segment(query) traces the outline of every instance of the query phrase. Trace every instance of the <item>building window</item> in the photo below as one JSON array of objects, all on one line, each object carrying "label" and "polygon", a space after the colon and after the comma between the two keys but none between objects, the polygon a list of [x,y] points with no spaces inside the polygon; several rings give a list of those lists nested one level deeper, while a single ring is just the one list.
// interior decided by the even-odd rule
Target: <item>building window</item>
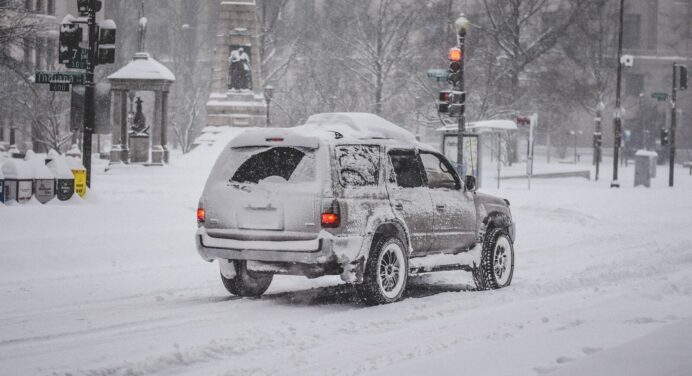
[{"label": "building window", "polygon": [[25,38],[23,42],[23,64],[26,69],[29,70],[31,66],[33,54],[33,43],[31,39],[29,38]]},{"label": "building window", "polygon": [[46,65],[48,69],[54,69],[57,65],[57,57],[56,59],[58,47],[56,39],[48,39],[46,45]]},{"label": "building window", "polygon": [[623,49],[641,49],[641,15],[635,14],[624,14],[623,31]]},{"label": "building window", "polygon": [[55,0],[48,0],[47,3],[47,14],[51,15],[55,15]]},{"label": "building window", "polygon": [[625,74],[625,95],[630,96],[638,97],[640,93],[643,93],[644,89],[644,75],[640,74],[630,74]]},{"label": "building window", "polygon": [[45,61],[45,55],[44,57],[45,49],[45,40],[43,39],[36,39],[35,46],[34,63],[34,67],[37,69],[41,69],[44,67]]},{"label": "building window", "polygon": [[24,5],[25,9],[30,11],[34,9],[33,6],[33,0],[25,0],[24,3]]}]

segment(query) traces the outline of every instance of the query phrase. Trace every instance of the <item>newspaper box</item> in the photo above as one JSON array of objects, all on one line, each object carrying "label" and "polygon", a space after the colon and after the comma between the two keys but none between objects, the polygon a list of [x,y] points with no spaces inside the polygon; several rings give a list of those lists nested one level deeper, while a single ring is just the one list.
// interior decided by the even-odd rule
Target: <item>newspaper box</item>
[{"label": "newspaper box", "polygon": [[74,190],[79,196],[83,198],[86,194],[87,190],[86,179],[86,170],[82,163],[80,159],[73,157],[66,157],[67,163],[74,177]]},{"label": "newspaper box", "polygon": [[2,173],[4,176],[4,188],[5,202],[10,202],[14,201],[20,203],[25,203],[31,199],[33,192],[33,181],[32,170],[29,164],[23,160],[15,159],[8,159],[2,166]]},{"label": "newspaper box", "polygon": [[74,193],[75,189],[75,181],[74,176],[64,156],[62,156],[52,149],[48,154],[48,161],[47,166],[55,177],[56,181],[56,187],[55,189],[58,200],[62,201],[66,201],[70,199]]}]

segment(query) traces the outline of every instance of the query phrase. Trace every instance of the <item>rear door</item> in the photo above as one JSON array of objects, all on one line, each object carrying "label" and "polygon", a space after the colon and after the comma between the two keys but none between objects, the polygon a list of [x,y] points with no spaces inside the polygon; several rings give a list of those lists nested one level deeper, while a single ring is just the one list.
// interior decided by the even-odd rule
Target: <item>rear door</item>
[{"label": "rear door", "polygon": [[430,246],[429,242],[433,227],[432,201],[428,190],[425,186],[421,162],[415,150],[411,149],[394,149],[388,151],[388,167],[387,188],[392,208],[405,222],[409,231],[414,255],[426,254]]},{"label": "rear door", "polygon": [[436,153],[420,151],[420,156],[424,169],[428,190],[431,196],[433,208],[433,235],[431,242],[430,252],[456,252],[466,249],[475,242],[476,213],[472,193],[464,191],[460,179],[449,162],[443,157]]},{"label": "rear door", "polygon": [[[212,172],[204,194],[204,204],[208,219],[205,224],[211,236],[236,238],[243,240],[304,240],[316,238],[321,228],[319,218],[321,206],[321,174],[318,170],[318,156],[325,150],[296,146],[278,146],[238,147],[222,156]],[[321,156],[320,160],[326,160],[327,156]]]}]

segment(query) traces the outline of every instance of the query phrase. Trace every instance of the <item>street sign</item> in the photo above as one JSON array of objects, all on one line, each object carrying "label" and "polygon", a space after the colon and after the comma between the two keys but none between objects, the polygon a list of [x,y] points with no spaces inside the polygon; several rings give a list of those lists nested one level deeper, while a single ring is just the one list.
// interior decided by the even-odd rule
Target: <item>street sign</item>
[{"label": "street sign", "polygon": [[70,49],[69,53],[70,59],[65,65],[67,68],[78,69],[86,69],[87,64],[88,60],[88,54],[89,50],[84,48],[78,48],[76,49]]},{"label": "street sign", "polygon": [[431,69],[427,70],[427,76],[432,79],[436,80],[438,82],[442,82],[447,81],[449,73],[447,69]]},{"label": "street sign", "polygon": [[70,86],[69,82],[51,82],[50,85],[50,91],[53,91],[66,92],[70,90]]},{"label": "street sign", "polygon": [[40,84],[49,84],[53,82],[66,82],[75,85],[83,85],[85,80],[85,75],[81,72],[62,72],[40,71],[35,71],[35,83]]},{"label": "street sign", "polygon": [[658,100],[659,101],[666,101],[668,98],[668,94],[666,93],[659,92],[655,92],[651,94],[651,97]]}]

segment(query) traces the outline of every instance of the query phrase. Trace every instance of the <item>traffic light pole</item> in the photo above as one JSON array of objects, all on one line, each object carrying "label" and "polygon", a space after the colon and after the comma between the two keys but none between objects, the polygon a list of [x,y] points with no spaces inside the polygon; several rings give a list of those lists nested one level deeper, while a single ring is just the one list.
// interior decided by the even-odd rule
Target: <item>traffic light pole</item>
[{"label": "traffic light pole", "polygon": [[677,79],[678,81],[677,72],[677,65],[673,63],[673,78],[672,82],[671,105],[671,113],[670,136],[669,153],[670,151],[669,160],[669,187],[673,187],[674,183],[674,163],[676,151],[675,140],[676,126],[677,118],[676,113]]},{"label": "traffic light pole", "polygon": [[[465,95],[462,95],[463,101],[458,119],[458,125],[457,168],[459,176],[463,181],[464,177],[464,154],[463,145],[465,129]],[[461,51],[461,58],[459,62],[460,66],[459,75],[459,79],[456,83],[455,90],[464,93],[464,74],[465,40],[466,30],[461,28],[458,32],[458,47]]]},{"label": "traffic light pole", "polygon": [[620,0],[619,23],[619,36],[618,40],[617,67],[616,92],[615,115],[613,119],[614,131],[614,145],[613,168],[613,179],[610,186],[612,188],[619,188],[618,175],[619,150],[621,142],[622,125],[621,94],[622,64],[621,60],[623,45],[623,33],[624,11],[624,0]]},{"label": "traffic light pole", "polygon": [[89,43],[88,60],[86,65],[85,90],[84,119],[82,153],[82,162],[86,170],[86,183],[89,188],[91,187],[91,181],[92,171],[91,167],[92,145],[92,135],[94,130],[95,118],[95,93],[94,72],[96,64],[97,54],[96,37],[96,19],[95,0],[89,0],[88,31],[88,45]]}]

